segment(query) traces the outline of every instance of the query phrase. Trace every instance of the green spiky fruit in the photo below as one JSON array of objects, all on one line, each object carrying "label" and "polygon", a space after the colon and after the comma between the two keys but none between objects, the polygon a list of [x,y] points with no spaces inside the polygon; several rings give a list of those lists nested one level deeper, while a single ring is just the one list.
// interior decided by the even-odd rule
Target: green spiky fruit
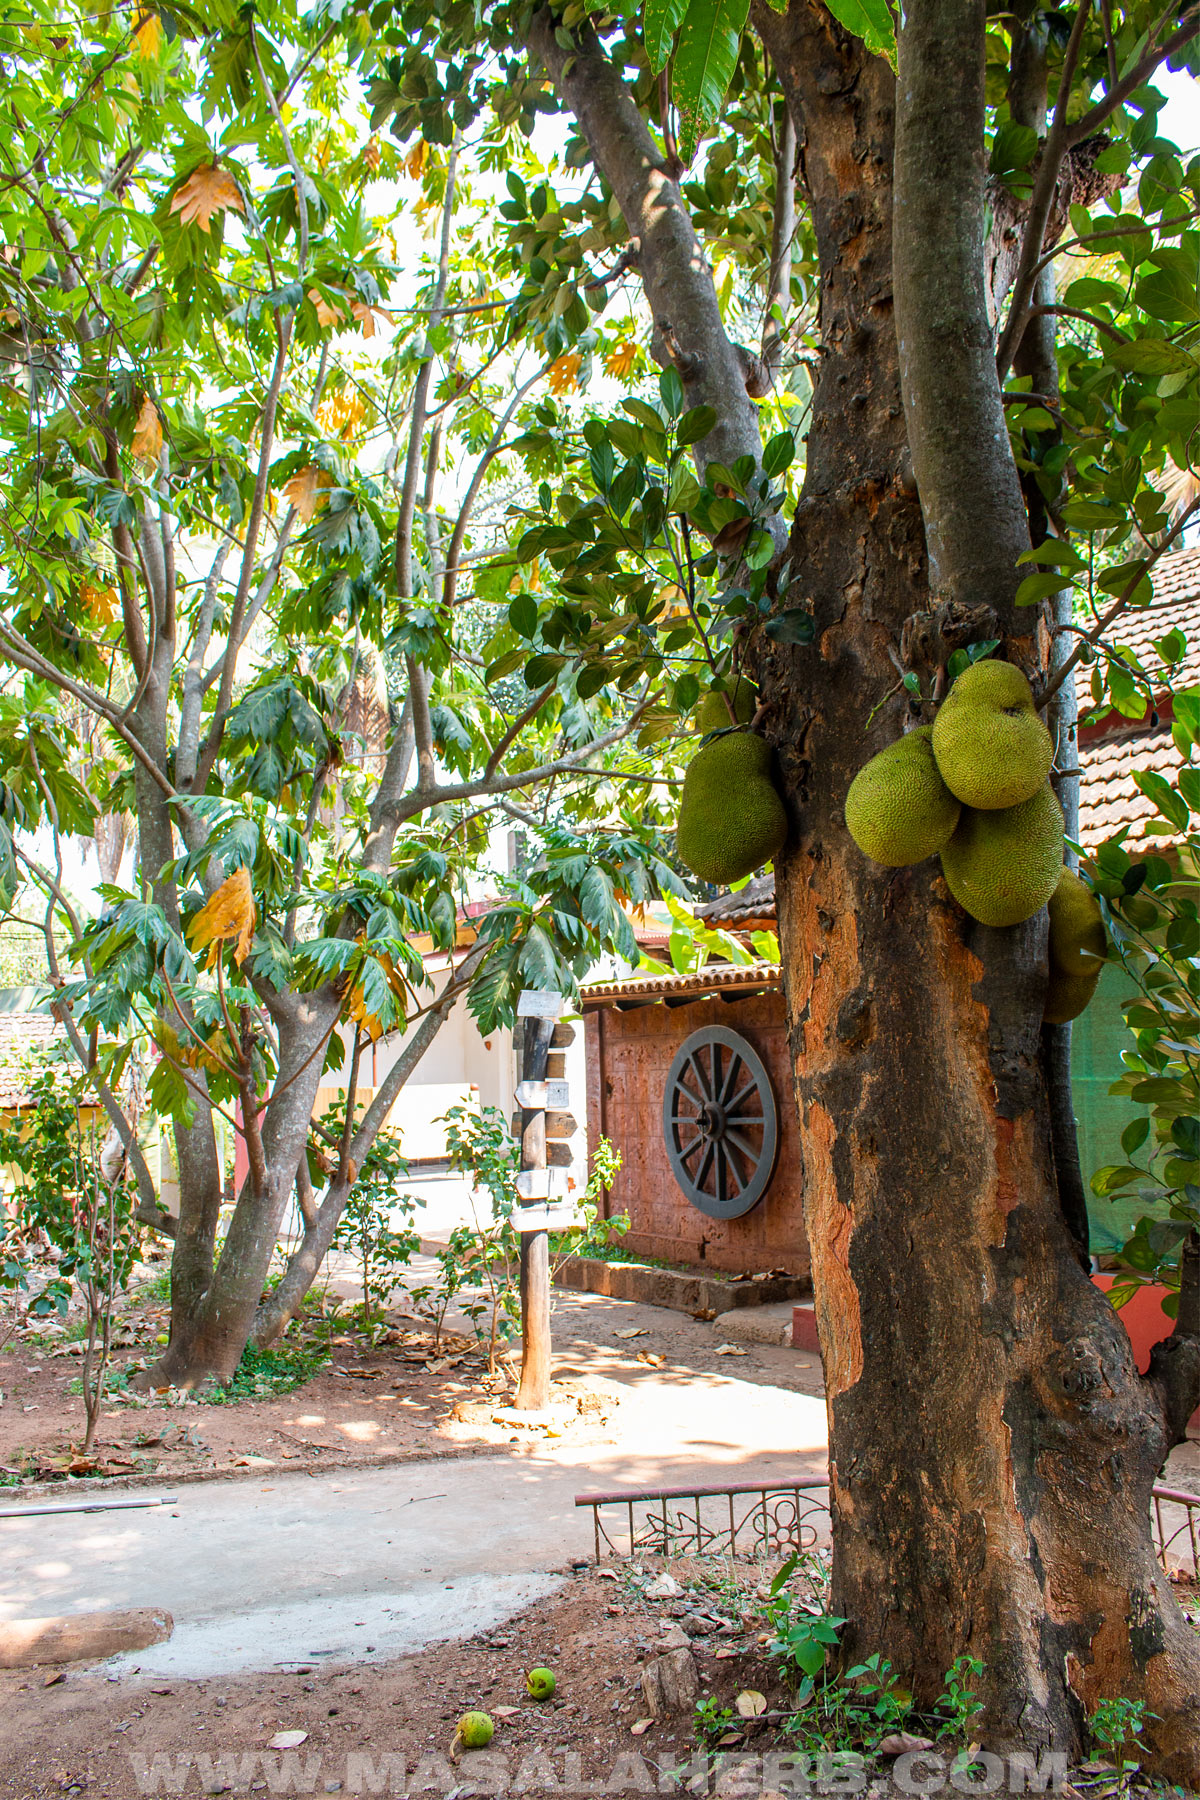
[{"label": "green spiky fruit", "polygon": [[676,835],[676,850],[681,861],[701,880],[724,885],[752,874],[780,852],[787,836],[787,814],[770,778],[771,749],[762,738],[747,732],[731,733],[713,740],[694,756],[685,774]]},{"label": "green spiky fruit", "polygon": [[931,726],[916,728],[872,758],[856,775],[848,792],[845,809],[846,825],[859,848],[870,858],[890,868],[914,864],[944,848],[958,824],[962,806],[943,782],[933,755]]},{"label": "green spiky fruit", "polygon": [[695,728],[702,735],[731,728],[732,722],[728,702],[732,703],[738,724],[748,724],[754,716],[758,702],[757,690],[751,682],[741,677],[726,690],[713,690],[702,697],[696,709]]},{"label": "green spiky fruit", "polygon": [[538,1701],[546,1701],[553,1697],[556,1690],[556,1679],[552,1671],[544,1667],[538,1667],[529,1671],[526,1676],[526,1686],[531,1697]]},{"label": "green spiky fruit", "polygon": [[1032,691],[1023,673],[1012,664],[985,660],[969,666],[955,681],[934,722],[932,743],[937,765],[948,788],[961,802],[981,811],[1011,808],[1033,797],[1047,777],[1053,758],[1053,742],[1035,708]]},{"label": "green spiky fruit", "polygon": [[481,1711],[469,1711],[460,1718],[457,1730],[457,1738],[463,1747],[468,1749],[483,1748],[491,1742],[494,1735],[495,1726],[489,1715]]},{"label": "green spiky fruit", "polygon": [[964,806],[958,827],[941,854],[943,872],[952,896],[973,918],[988,926],[1003,927],[1019,923],[1041,910],[1054,892],[1062,870],[1063,820],[1056,798],[1047,782],[1032,798],[1008,809],[979,811]]},{"label": "green spiky fruit", "polygon": [[1049,972],[1043,1016],[1047,1023],[1063,1024],[1079,1016],[1091,1001],[1098,983],[1108,945],[1101,910],[1092,892],[1075,872],[1064,868],[1049,904]]}]

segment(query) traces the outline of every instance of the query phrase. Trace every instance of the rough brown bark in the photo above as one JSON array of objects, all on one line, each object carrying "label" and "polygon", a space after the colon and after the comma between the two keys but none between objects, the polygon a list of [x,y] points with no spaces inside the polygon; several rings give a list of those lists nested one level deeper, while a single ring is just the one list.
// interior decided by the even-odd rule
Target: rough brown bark
[{"label": "rough brown bark", "polygon": [[[1086,1716],[1103,1695],[1146,1699],[1162,1770],[1178,1781],[1200,1774],[1200,1653],[1152,1556],[1148,1493],[1171,1441],[1159,1396],[1137,1376],[1125,1330],[1081,1269],[1056,1195],[1040,1037],[1046,916],[1004,933],[973,925],[949,900],[934,863],[889,872],[863,859],[841,824],[844,794],[859,765],[900,730],[899,701],[862,726],[895,677],[887,653],[928,598],[921,525],[910,470],[891,308],[893,83],[887,67],[841,34],[821,7],[795,0],[783,19],[761,6],[754,15],[794,111],[821,258],[822,359],[803,492],[789,548],[818,627],[812,649],[771,648],[758,668],[793,823],[793,841],[778,867],[781,942],[801,1130],[806,1211],[830,1416],[835,1611],[848,1617],[846,1655],[885,1654],[927,1703],[955,1656],[968,1651],[985,1662],[983,1735],[990,1746],[1082,1750]],[[1005,571],[993,540],[981,576],[961,559],[953,509],[942,516],[944,581],[983,584],[988,603],[1005,611]],[[949,360],[974,366],[983,350],[969,330]],[[926,446],[937,492],[945,441]],[[918,366],[935,379],[926,346]]]}]

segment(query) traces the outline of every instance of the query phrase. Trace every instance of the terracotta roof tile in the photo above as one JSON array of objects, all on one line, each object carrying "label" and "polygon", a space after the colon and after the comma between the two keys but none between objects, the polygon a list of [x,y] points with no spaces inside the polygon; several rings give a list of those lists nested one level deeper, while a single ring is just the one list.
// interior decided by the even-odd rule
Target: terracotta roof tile
[{"label": "terracotta roof tile", "polygon": [[[1190,687],[1200,682],[1200,544],[1162,558],[1152,571],[1154,602],[1147,608],[1129,611],[1114,624],[1110,637],[1115,644],[1132,650],[1149,675],[1161,675],[1163,666],[1152,647],[1152,640],[1163,638],[1174,626],[1181,629],[1189,643],[1182,663],[1172,668],[1169,684],[1175,689]],[[1075,679],[1081,717],[1092,711],[1091,670],[1080,665]],[[1166,691],[1166,677],[1156,684],[1157,691]]]},{"label": "terracotta roof tile", "polygon": [[778,964],[765,961],[756,961],[743,965],[714,963],[694,972],[683,974],[674,973],[633,975],[622,979],[587,983],[580,988],[584,1005],[600,1005],[639,1000],[647,1001],[701,996],[719,992],[759,992],[781,986],[781,972]]},{"label": "terracotta roof tile", "polygon": [[1160,816],[1149,799],[1136,787],[1134,772],[1152,770],[1172,781],[1183,761],[1166,725],[1153,730],[1116,734],[1086,743],[1081,750],[1080,817],[1080,841],[1086,850],[1093,850],[1125,826],[1130,827],[1124,843],[1131,849],[1162,849],[1179,842],[1178,834],[1147,833],[1147,822]]},{"label": "terracotta roof tile", "polygon": [[28,1059],[31,1052],[43,1050],[63,1034],[63,1027],[46,1011],[20,1011],[0,1014],[0,1109],[12,1109],[27,1102],[31,1075]]}]

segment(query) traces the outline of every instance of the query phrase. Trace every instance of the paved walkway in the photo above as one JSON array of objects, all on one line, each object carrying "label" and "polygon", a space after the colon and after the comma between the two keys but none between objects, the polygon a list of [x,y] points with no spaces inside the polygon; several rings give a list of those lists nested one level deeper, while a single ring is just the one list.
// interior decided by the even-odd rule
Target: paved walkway
[{"label": "paved walkway", "polygon": [[517,1455],[460,1457],[312,1477],[271,1472],[242,1481],[180,1486],[174,1508],[4,1520],[0,1506],[0,1619],[141,1606],[167,1607],[176,1620],[170,1641],[114,1662],[113,1669],[198,1677],[313,1660],[342,1661],[390,1657],[497,1623],[554,1587],[565,1564],[591,1549],[591,1515],[573,1506],[577,1490],[823,1475],[826,1440],[824,1402],[811,1394],[680,1365],[632,1370],[616,1354],[606,1376],[622,1392],[612,1441],[586,1446],[549,1443]]}]

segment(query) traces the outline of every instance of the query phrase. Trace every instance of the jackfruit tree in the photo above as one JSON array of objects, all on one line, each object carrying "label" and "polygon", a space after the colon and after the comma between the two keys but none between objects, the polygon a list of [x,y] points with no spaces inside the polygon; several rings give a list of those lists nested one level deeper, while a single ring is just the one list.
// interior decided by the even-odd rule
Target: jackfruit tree
[{"label": "jackfruit tree", "polygon": [[[887,0],[565,0],[338,2],[301,19],[281,9],[142,12],[135,32],[89,10],[2,39],[20,99],[5,99],[5,339],[14,501],[6,509],[4,656],[99,718],[107,810],[137,806],[145,887],[80,936],[71,1003],[85,1023],[96,993],[135,993],[180,1079],[224,1104],[231,1070],[269,1102],[252,1180],[272,1199],[233,1246],[255,1273],[301,1162],[324,1039],[393,1007],[415,932],[451,941],[454,879],[490,805],[539,846],[493,927],[497,988],[563,979],[621,931],[618,896],[654,882],[683,763],[747,733],[696,722],[702,693],[752,680],[755,742],[788,829],[770,833],[829,1429],[838,1657],[883,1656],[925,1703],[959,1654],[979,1658],[980,1743],[1079,1754],[1101,1700],[1143,1702],[1147,1753],[1174,1782],[1200,1782],[1200,1649],[1152,1555],[1149,1490],[1200,1395],[1200,1248],[1188,1216],[1160,1257],[1179,1285],[1176,1329],[1139,1376],[1120,1320],[1087,1275],[1087,1225],[1068,1105],[1069,1024],[1047,1024],[1052,900],[1076,835],[1076,677],[1090,711],[1144,717],[1151,683],[1122,630],[1194,512],[1199,169],[1162,121],[1174,70],[1198,68],[1196,5],[909,0],[900,34]],[[381,651],[397,674],[381,769],[355,801],[327,669],[350,642]],[[226,936],[208,973],[182,927],[246,863],[260,922],[246,980]],[[211,1183],[176,1254],[181,1293],[213,1282]],[[1112,923],[1152,876],[1118,846],[1093,873]],[[352,810],[336,859],[309,876],[327,782]],[[1012,883],[1004,848],[1016,836],[1025,888],[987,924],[954,898]],[[1192,689],[1173,705],[1178,752],[1193,773],[1200,712]],[[424,283],[399,266],[413,222],[434,232]],[[209,556],[176,554],[178,519]],[[204,1040],[180,1036],[171,987]],[[490,469],[498,503],[471,526]]]}]

